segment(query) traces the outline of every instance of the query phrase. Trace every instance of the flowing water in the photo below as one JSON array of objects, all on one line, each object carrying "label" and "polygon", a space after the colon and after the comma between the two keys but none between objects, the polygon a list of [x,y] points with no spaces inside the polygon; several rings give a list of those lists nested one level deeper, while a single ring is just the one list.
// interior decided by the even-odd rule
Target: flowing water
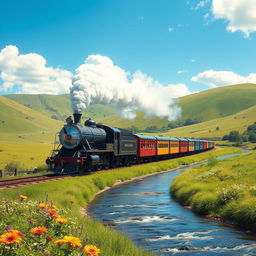
[{"label": "flowing water", "polygon": [[[220,223],[209,220],[196,215],[191,211],[181,206],[171,198],[169,191],[169,186],[172,181],[179,173],[188,168],[182,168],[173,172],[169,172],[150,177],[114,188],[106,192],[96,199],[90,207],[89,212],[94,218],[101,221],[117,230],[127,234],[134,242],[138,246],[152,251],[157,255],[162,255],[166,256],[173,255],[230,255],[234,256],[247,255],[256,255],[256,237],[239,230]],[[230,155],[221,158],[227,158],[235,155]]]}]

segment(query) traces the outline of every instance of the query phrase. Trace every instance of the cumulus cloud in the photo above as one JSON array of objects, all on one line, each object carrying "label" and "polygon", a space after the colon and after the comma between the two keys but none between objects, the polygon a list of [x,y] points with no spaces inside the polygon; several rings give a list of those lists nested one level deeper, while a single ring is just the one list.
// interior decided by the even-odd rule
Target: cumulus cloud
[{"label": "cumulus cloud", "polygon": [[198,82],[209,86],[213,88],[222,86],[238,84],[247,83],[255,83],[256,85],[256,74],[252,73],[245,77],[237,74],[231,71],[223,71],[207,70],[191,78],[191,81],[196,82]]},{"label": "cumulus cloud", "polygon": [[72,73],[66,70],[46,66],[46,60],[41,56],[37,54],[33,53],[23,54],[25,55],[19,54],[19,49],[15,46],[10,45],[2,49],[0,53],[0,77],[3,82],[2,86],[0,83],[0,91],[8,92],[15,86],[19,86],[19,92],[29,94],[40,94],[38,93],[52,94],[67,93],[71,85],[71,81]]},{"label": "cumulus cloud", "polygon": [[96,103],[109,104],[115,107],[123,117],[130,119],[134,119],[136,115],[135,111],[138,110],[143,111],[148,116],[154,116],[163,117],[167,116],[169,120],[174,120],[178,118],[182,110],[178,107],[176,98],[190,93],[186,85],[182,84],[164,86],[154,79],[139,71],[132,74],[126,72],[121,68],[115,65],[109,57],[98,55],[90,55],[85,61],[85,63],[78,67],[73,78],[73,84],[70,90],[73,109],[76,112],[81,112],[91,104]]},{"label": "cumulus cloud", "polygon": [[212,0],[212,10],[213,16],[217,19],[224,19],[228,21],[227,30],[232,32],[241,31],[244,33],[245,37],[248,37],[251,33],[256,31],[256,0]]}]

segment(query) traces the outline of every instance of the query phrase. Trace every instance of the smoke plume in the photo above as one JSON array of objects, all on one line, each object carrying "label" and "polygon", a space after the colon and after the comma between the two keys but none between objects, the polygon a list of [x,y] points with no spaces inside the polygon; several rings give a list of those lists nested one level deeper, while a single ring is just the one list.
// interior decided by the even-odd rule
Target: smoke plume
[{"label": "smoke plume", "polygon": [[174,120],[178,118],[181,112],[180,108],[177,104],[177,99],[173,98],[189,94],[189,92],[186,86],[182,84],[164,86],[146,75],[139,71],[136,72],[132,75],[126,72],[118,66],[114,65],[111,59],[107,57],[99,55],[90,55],[85,61],[85,63],[78,67],[72,81],[72,86],[70,89],[70,94],[74,113],[81,112],[90,105],[95,103],[112,105],[124,118],[133,119],[136,117],[136,110],[143,111],[148,116],[168,117],[169,120]]}]

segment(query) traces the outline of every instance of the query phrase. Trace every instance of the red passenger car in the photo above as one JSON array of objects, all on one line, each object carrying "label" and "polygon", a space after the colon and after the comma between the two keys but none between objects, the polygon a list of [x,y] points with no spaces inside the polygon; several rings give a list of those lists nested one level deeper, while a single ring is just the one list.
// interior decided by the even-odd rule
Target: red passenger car
[{"label": "red passenger car", "polygon": [[179,138],[179,143],[180,151],[178,152],[183,153],[189,152],[189,141],[187,139],[183,139]]},{"label": "red passenger car", "polygon": [[137,138],[138,156],[141,157],[151,157],[156,156],[156,141],[157,141],[155,137],[153,136],[135,135],[133,135]]},{"label": "red passenger car", "polygon": [[208,147],[207,146],[207,141],[204,140],[203,143],[203,148],[205,151]]}]

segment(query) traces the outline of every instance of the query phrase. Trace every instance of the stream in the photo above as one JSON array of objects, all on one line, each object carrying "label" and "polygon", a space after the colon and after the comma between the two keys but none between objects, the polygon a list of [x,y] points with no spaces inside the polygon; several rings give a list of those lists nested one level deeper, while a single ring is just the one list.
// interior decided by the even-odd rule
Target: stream
[{"label": "stream", "polygon": [[[125,234],[132,239],[137,246],[152,251],[156,255],[161,255],[165,256],[174,255],[229,255],[256,255],[256,237],[244,231],[239,230],[228,225],[203,218],[183,207],[170,197],[169,187],[173,179],[183,171],[192,167],[183,167],[175,171],[163,173],[116,187],[102,194],[93,201],[89,209],[89,214],[95,219],[100,221]],[[223,159],[232,157],[238,154],[234,154],[221,157],[218,159]]]}]

